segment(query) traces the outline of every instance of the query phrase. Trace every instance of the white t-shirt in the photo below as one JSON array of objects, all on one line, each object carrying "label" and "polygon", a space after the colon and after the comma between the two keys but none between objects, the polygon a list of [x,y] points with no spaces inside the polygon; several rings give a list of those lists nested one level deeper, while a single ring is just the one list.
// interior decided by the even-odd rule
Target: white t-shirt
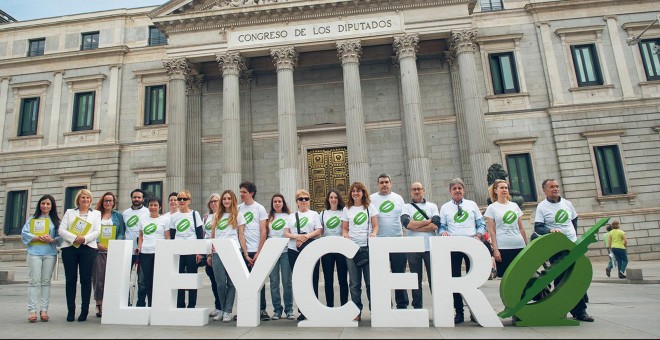
[{"label": "white t-shirt", "polygon": [[344,208],[341,220],[349,222],[349,238],[359,246],[367,246],[369,235],[372,232],[371,217],[378,216],[378,210],[373,204],[369,204],[368,212],[362,205],[358,206],[354,206],[350,208],[346,207]]},{"label": "white t-shirt", "polygon": [[211,237],[211,233],[215,224],[215,213],[211,213],[206,215],[203,219],[204,225],[205,239],[210,239]]},{"label": "white t-shirt", "polygon": [[[176,229],[175,238],[176,239],[192,240],[197,239],[195,228],[204,226],[202,219],[197,211],[192,211],[187,213],[183,213],[179,212],[172,214],[169,225],[170,229]],[[193,213],[195,214],[193,219]],[[196,224],[193,222],[196,221]]]},{"label": "white t-shirt", "polygon": [[[421,232],[408,229],[406,232],[406,237],[424,237],[424,243],[425,251],[430,251],[430,242],[429,238],[436,235],[436,231]],[[427,219],[410,203],[404,205],[402,215],[408,215],[411,221],[423,221]],[[439,213],[437,205],[431,202],[426,201],[421,203],[416,203],[417,206],[425,212],[428,219],[432,219],[434,215],[438,217]]]},{"label": "white t-shirt", "polygon": [[511,201],[506,204],[495,202],[488,206],[483,216],[494,220],[496,233],[496,238],[498,249],[520,249],[525,247],[525,242],[520,232],[518,225],[519,218],[523,215],[523,213],[517,204]]},{"label": "white t-shirt", "polygon": [[245,233],[244,231],[247,247],[247,252],[252,253],[256,253],[259,249],[259,244],[261,240],[261,236],[260,221],[267,221],[268,215],[265,209],[262,205],[255,201],[250,206],[243,203],[239,205],[239,215],[242,216],[245,222]]},{"label": "white t-shirt", "polygon": [[[284,213],[275,213],[272,221],[268,225],[268,238],[284,238],[284,230],[287,225],[287,221],[290,214]],[[287,252],[287,248],[283,248],[283,253]]]},{"label": "white t-shirt", "polygon": [[402,237],[402,227],[400,218],[405,202],[401,196],[393,192],[388,195],[381,195],[379,191],[370,195],[371,202],[378,210],[378,237]]},{"label": "white t-shirt", "polygon": [[571,202],[563,198],[562,197],[558,203],[552,203],[546,199],[538,204],[535,217],[535,222],[544,223],[547,228],[554,229],[559,229],[573,242],[577,241],[577,236],[572,222],[578,215]]},{"label": "white t-shirt", "polygon": [[452,236],[462,236],[473,237],[476,235],[478,227],[476,222],[480,219],[483,223],[483,217],[478,206],[474,201],[463,199],[460,205],[462,209],[462,214],[458,217],[458,207],[452,200],[442,205],[440,211],[441,225],[447,225],[447,232]]},{"label": "white t-shirt", "polygon": [[133,240],[133,249],[138,249],[137,240],[139,236],[140,228],[140,220],[143,218],[148,218],[150,215],[148,208],[143,206],[142,208],[135,210],[131,208],[126,209],[122,214],[125,225],[125,240]]},{"label": "white t-shirt", "polygon": [[321,215],[321,220],[324,230],[323,237],[332,236],[342,236],[342,224],[341,217],[344,211],[340,210],[324,210]]},{"label": "white t-shirt", "polygon": [[[301,233],[309,234],[313,232],[317,229],[321,229],[323,228],[320,221],[320,216],[317,212],[312,210],[309,210],[305,212],[298,212],[298,217],[300,224],[300,229]],[[296,213],[292,213],[288,218],[287,224],[285,229],[288,229],[288,232],[294,235],[299,235],[297,226]],[[288,248],[297,251],[295,239],[291,239],[288,244]]]},{"label": "white t-shirt", "polygon": [[230,215],[229,213],[224,213],[219,221],[216,225],[215,235],[215,239],[228,239],[235,240],[238,248],[240,247],[238,236],[238,227],[246,225],[242,215],[238,214],[236,223],[236,228],[228,223]]},{"label": "white t-shirt", "polygon": [[159,240],[165,239],[165,232],[169,227],[169,221],[167,217],[161,216],[154,218],[148,216],[140,220],[140,229],[143,234],[143,239],[142,244],[141,253],[150,254],[155,254],[156,248],[156,241]]}]

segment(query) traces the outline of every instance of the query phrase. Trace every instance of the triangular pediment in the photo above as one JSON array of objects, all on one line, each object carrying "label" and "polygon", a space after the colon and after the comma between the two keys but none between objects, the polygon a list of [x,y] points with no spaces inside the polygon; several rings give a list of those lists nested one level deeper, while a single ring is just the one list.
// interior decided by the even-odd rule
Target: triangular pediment
[{"label": "triangular pediment", "polygon": [[[311,3],[316,2],[329,3],[334,1],[320,0],[229,0],[171,0],[155,9],[150,13],[150,17],[155,18],[157,17],[187,15],[199,13],[205,13],[219,11],[227,11],[238,10],[242,11],[251,9],[258,10],[264,9],[267,7],[277,8],[286,7],[290,5],[296,6],[296,3]],[[347,1],[345,0],[339,0],[338,2]]]}]

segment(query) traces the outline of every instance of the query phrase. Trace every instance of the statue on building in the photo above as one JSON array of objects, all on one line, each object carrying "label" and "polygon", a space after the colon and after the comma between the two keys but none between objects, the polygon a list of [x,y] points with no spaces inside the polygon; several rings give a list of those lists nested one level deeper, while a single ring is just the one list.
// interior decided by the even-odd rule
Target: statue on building
[{"label": "statue on building", "polygon": [[[491,165],[488,169],[487,177],[487,181],[489,186],[493,184],[495,180],[500,179],[507,181],[508,174],[501,164],[496,163]],[[517,191],[512,188],[509,182],[509,194],[512,196],[511,201],[517,204],[522,209],[524,201],[522,195]],[[487,201],[488,205],[492,203],[490,197],[488,197]]]}]

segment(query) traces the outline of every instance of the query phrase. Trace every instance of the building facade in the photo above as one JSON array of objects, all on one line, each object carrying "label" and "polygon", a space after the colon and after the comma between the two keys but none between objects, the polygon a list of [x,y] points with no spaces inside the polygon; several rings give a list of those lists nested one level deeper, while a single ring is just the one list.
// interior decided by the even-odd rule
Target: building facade
[{"label": "building facade", "polygon": [[[127,9],[0,24],[0,224],[0,253],[5,260],[24,257],[18,233],[41,195],[53,194],[62,214],[80,188],[91,189],[96,198],[107,191],[117,193],[121,210],[130,205],[129,191],[141,187],[166,200],[169,191],[191,190],[195,209],[204,210],[208,195],[228,189],[238,191],[239,182],[250,179],[258,186],[257,200],[268,207],[271,195],[281,191],[292,205],[295,189],[306,188],[312,193],[314,206],[320,209],[327,189],[334,186],[345,192],[352,181],[361,181],[377,191],[376,177],[384,171],[392,177],[394,190],[407,197],[410,182],[424,182],[429,199],[440,204],[449,200],[448,180],[461,176],[467,183],[468,197],[485,207],[488,167],[497,162],[509,171],[511,184],[525,197],[526,228],[532,229],[535,205],[544,198],[540,181],[555,177],[578,211],[582,230],[604,216],[619,219],[629,238],[630,259],[660,259],[660,185],[655,181],[660,172],[660,62],[653,50],[660,42],[657,0],[614,1],[608,0],[478,0],[253,0],[249,1],[173,0],[158,7]],[[607,255],[601,244],[592,246],[591,256]],[[638,45],[628,46],[626,40],[641,35]]]}]

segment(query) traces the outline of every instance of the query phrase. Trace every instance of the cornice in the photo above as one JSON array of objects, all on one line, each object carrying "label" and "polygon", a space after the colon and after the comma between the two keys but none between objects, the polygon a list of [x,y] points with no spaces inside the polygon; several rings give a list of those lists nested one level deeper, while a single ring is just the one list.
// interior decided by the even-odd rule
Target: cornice
[{"label": "cornice", "polygon": [[0,60],[4,68],[22,66],[34,66],[35,64],[44,63],[46,64],[63,61],[69,61],[78,57],[85,58],[94,57],[123,56],[127,54],[131,49],[125,45],[111,47],[102,48],[91,50],[66,52],[43,55],[44,56],[28,57],[24,57]]},{"label": "cornice", "polygon": [[[188,13],[163,15],[169,10],[160,7],[148,14],[156,26],[168,34],[182,32],[187,32],[231,28],[246,26],[314,19],[391,11],[396,11],[433,6],[458,5],[465,4],[466,9],[471,0],[368,0],[348,0],[328,2],[327,0],[313,0],[309,1],[296,1],[256,6],[229,8]],[[181,0],[167,4],[173,8],[187,0]]]},{"label": "cornice", "polygon": [[[82,146],[65,147],[61,146],[56,149],[48,150],[48,156],[51,157],[60,158],[73,155],[88,154],[94,155],[97,154],[110,155],[111,152],[120,152],[120,144],[108,144],[106,145]],[[3,160],[9,160],[30,159],[43,157],[44,153],[44,150],[31,150],[28,151],[0,152],[0,155]]]},{"label": "cornice", "polygon": [[[525,5],[524,9],[531,14],[538,14],[548,12],[567,11],[571,11],[583,9],[587,9],[597,7],[621,6],[622,1],[618,0],[559,0],[555,1],[539,3],[534,3]],[[657,0],[626,0],[624,5],[631,5],[645,3],[657,3]]]}]

